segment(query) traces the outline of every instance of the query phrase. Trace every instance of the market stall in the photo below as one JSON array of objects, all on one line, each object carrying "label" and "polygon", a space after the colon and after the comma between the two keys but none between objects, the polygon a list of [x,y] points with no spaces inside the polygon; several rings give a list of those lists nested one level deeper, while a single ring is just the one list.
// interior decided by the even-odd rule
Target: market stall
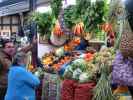
[{"label": "market stall", "polygon": [[[67,0],[62,4],[63,0],[51,0],[51,6],[52,12],[42,13],[33,13],[30,18],[30,21],[36,21],[38,25],[39,35],[41,37],[45,37],[45,40],[47,40],[47,46],[50,45],[52,49],[42,55],[41,62],[43,66],[40,70],[43,76],[42,79],[42,100],[46,99],[47,100],[82,100],[98,100],[118,100],[120,96],[116,91],[114,93],[114,89],[112,86],[112,82],[111,77],[113,61],[115,57],[117,48],[119,47],[119,41],[121,37],[121,29],[116,30],[117,27],[122,28],[121,25],[114,26],[117,18],[112,15],[108,16],[114,9],[109,9],[110,5],[113,6],[112,2],[108,3],[108,0],[100,0],[102,1],[96,0],[94,3],[93,0],[76,0],[75,5],[67,5]],[[113,2],[115,6],[119,2]],[[35,73],[39,76],[38,70]],[[108,18],[112,18],[111,20]]]}]

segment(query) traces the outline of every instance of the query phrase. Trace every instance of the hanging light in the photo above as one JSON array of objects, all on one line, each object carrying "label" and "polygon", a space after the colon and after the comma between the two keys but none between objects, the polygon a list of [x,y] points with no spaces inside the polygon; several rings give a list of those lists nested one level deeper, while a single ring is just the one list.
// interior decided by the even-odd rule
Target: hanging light
[{"label": "hanging light", "polygon": [[121,1],[125,3],[126,0],[123,0]]}]

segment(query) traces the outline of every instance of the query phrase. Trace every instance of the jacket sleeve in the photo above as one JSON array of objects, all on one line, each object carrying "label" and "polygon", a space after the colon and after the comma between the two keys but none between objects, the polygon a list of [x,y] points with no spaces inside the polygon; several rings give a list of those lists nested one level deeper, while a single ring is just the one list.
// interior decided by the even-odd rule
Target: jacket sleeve
[{"label": "jacket sleeve", "polygon": [[21,77],[22,81],[23,81],[27,84],[28,84],[33,87],[35,87],[39,85],[40,83],[40,82],[39,78],[34,75],[30,72],[26,71],[25,72],[24,70],[23,75],[21,75]]}]

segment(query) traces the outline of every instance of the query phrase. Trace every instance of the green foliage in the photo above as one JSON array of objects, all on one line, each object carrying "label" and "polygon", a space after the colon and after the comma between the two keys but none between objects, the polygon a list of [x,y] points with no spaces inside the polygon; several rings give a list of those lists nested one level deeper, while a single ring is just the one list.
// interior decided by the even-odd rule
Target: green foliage
[{"label": "green foliage", "polygon": [[107,0],[96,1],[96,3],[91,3],[91,0],[77,0],[76,5],[74,6],[70,6],[69,8],[65,9],[64,17],[65,23],[68,28],[72,28],[72,26],[76,23],[80,22],[81,20],[84,23],[85,27],[85,31],[88,32],[94,31],[94,30],[98,28],[98,24],[100,24],[106,21],[107,21],[108,9],[108,7]]},{"label": "green foliage", "polygon": [[57,19],[61,8],[62,6],[62,0],[51,0],[51,3],[52,13],[55,17]]},{"label": "green foliage", "polygon": [[51,34],[51,31],[53,27],[55,21],[54,18],[51,13],[44,13],[34,12],[34,14],[33,12],[31,16],[29,16],[29,20],[30,22],[35,21],[37,23],[38,27],[38,31],[40,34],[42,36],[48,34],[46,35]]},{"label": "green foliage", "polygon": [[81,18],[85,25],[85,31],[92,31],[96,29],[97,29],[97,25],[102,23],[106,21],[105,18],[105,17],[107,14],[107,5],[105,0],[101,1],[96,1],[96,3],[90,4],[92,3],[88,0],[79,0],[81,1],[77,3],[77,13],[79,13],[78,17],[79,16]]},{"label": "green foliage", "polygon": [[117,33],[118,35],[116,39],[115,46],[114,46],[116,51],[117,49],[118,51],[120,44],[121,40],[122,32],[121,33]]},{"label": "green foliage", "polygon": [[87,67],[87,64],[85,60],[81,59],[75,59],[77,60],[73,61],[72,65],[71,63],[72,69],[73,70],[77,70],[75,69],[80,68],[83,72],[86,71]]},{"label": "green foliage", "polygon": [[[98,28],[97,26],[102,23],[106,21],[107,21],[108,9],[107,0],[97,1],[97,2],[92,4],[90,1],[91,0],[77,0],[76,5],[70,6],[68,8],[64,9],[64,18],[65,24],[70,30],[76,23],[83,22],[84,24],[85,33],[86,32],[96,32],[94,31]],[[29,18],[30,21],[36,21],[38,25],[38,29],[40,34],[42,35],[47,34],[51,34],[52,29],[54,24],[55,24],[55,20],[58,19],[58,16],[60,12],[62,5],[62,0],[51,0],[51,2],[52,14],[48,12],[49,13],[39,13],[37,12],[32,14]]]},{"label": "green foliage", "polygon": [[91,100],[117,100],[115,96],[114,96],[112,92],[110,83],[111,83],[110,71],[108,69],[109,66],[105,65],[106,64],[101,64],[101,75],[99,80],[95,88],[94,89],[93,93],[94,93],[93,99]]},{"label": "green foliage", "polygon": [[74,26],[76,22],[76,17],[75,13],[76,15],[75,10],[75,6],[73,5],[71,6],[70,6],[65,9],[64,10],[64,19],[66,27],[69,27],[67,28],[72,29],[73,25]]}]

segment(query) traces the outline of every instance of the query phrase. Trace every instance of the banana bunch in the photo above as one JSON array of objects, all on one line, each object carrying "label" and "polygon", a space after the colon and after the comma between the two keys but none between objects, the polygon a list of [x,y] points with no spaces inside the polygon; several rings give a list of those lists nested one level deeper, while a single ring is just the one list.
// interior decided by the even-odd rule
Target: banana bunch
[{"label": "banana bunch", "polygon": [[43,59],[42,63],[45,65],[48,65],[53,63],[53,61],[51,57],[46,57],[48,58]]},{"label": "banana bunch", "polygon": [[52,64],[54,59],[54,55],[53,57],[52,53],[48,53],[50,54],[45,54],[42,58],[42,64],[47,65]]}]

